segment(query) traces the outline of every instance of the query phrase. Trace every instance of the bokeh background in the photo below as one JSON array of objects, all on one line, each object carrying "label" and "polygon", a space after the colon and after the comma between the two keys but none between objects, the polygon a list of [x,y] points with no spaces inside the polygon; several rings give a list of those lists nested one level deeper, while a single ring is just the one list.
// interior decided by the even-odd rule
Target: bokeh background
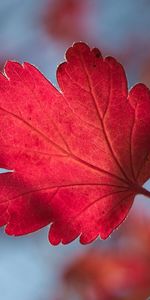
[{"label": "bokeh background", "polygon": [[[0,299],[5,300],[120,300],[142,300],[150,296],[150,201],[146,198],[138,196],[127,220],[106,242],[98,240],[91,245],[82,246],[76,241],[66,246],[53,247],[48,242],[47,236],[48,228],[24,237],[15,238],[6,236],[1,229],[0,234]],[[150,0],[115,0],[25,0],[0,0],[0,67],[2,71],[6,60],[16,60],[20,62],[27,61],[37,66],[48,79],[57,86],[55,72],[58,64],[64,60],[64,51],[75,41],[85,40],[90,46],[99,47],[104,55],[113,55],[124,65],[128,77],[129,87],[139,81],[146,83],[150,88]],[[146,188],[150,189],[150,184],[146,182]]]}]

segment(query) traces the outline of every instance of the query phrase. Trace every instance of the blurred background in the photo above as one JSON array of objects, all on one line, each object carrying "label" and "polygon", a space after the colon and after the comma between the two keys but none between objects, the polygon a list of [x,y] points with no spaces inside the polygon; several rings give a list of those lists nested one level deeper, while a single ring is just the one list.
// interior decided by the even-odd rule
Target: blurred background
[{"label": "blurred background", "polygon": [[[91,245],[82,246],[76,241],[66,246],[52,247],[48,242],[47,236],[48,228],[27,236],[16,238],[5,236],[2,229],[0,233],[0,300],[131,300],[141,300],[150,297],[150,202],[145,197],[136,197],[136,200],[128,218],[120,228],[114,232],[106,242],[98,240]],[[75,41],[83,40],[88,43],[91,47],[95,46],[100,48],[103,54],[115,56],[124,66],[128,77],[129,87],[139,81],[146,83],[150,88],[150,0],[115,0],[25,0],[0,0],[0,69],[2,70],[6,60],[28,61],[38,67],[46,77],[50,79],[57,86],[55,75],[57,65],[64,60],[64,51]],[[145,187],[150,188],[149,181]]]}]

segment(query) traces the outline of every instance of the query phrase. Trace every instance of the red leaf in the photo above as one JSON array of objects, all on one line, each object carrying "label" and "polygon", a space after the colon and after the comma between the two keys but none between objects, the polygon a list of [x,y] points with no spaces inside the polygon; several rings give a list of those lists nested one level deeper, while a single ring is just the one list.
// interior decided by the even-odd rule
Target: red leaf
[{"label": "red leaf", "polygon": [[140,193],[149,196],[149,192],[140,186],[149,178],[150,163],[148,159],[150,144],[150,92],[143,84],[137,84],[128,95],[126,78],[122,67],[115,59],[108,57],[103,60],[98,49],[91,50],[85,43],[77,43],[66,52],[67,61],[59,66],[57,72],[57,78],[62,92],[57,91],[34,66],[27,63],[21,65],[15,62],[8,62],[5,67],[5,75],[0,75],[0,117],[1,125],[0,146],[1,167],[14,170],[16,172],[0,175],[1,192],[0,213],[0,225],[6,225],[6,232],[11,235],[22,235],[39,229],[52,222],[49,237],[51,244],[68,243],[80,235],[80,243],[89,243],[99,235],[104,239],[124,220],[133,202],[135,195]]}]

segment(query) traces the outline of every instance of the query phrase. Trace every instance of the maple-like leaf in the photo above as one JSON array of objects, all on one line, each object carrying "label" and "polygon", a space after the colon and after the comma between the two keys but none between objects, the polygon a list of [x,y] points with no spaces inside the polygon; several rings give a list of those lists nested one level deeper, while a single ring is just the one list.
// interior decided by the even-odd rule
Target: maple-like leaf
[{"label": "maple-like leaf", "polygon": [[50,242],[55,245],[61,242],[65,244],[70,242],[79,236],[81,243],[89,243],[100,235],[102,239],[107,238],[110,234],[126,217],[136,194],[143,194],[149,196],[149,192],[142,187],[143,183],[149,178],[150,170],[149,152],[150,148],[150,92],[143,84],[136,84],[128,94],[126,77],[123,68],[114,58],[108,57],[103,59],[98,49],[91,50],[85,43],[77,43],[66,52],[67,62],[61,64],[57,71],[57,78],[61,91],[57,90],[36,68],[28,63],[21,64],[14,62],[7,62],[4,74],[0,74],[0,157],[1,163],[0,167],[14,170],[14,172],[0,175],[1,192],[0,201],[0,225],[6,225],[5,231],[10,235],[22,235],[32,232],[52,223],[49,235]]}]

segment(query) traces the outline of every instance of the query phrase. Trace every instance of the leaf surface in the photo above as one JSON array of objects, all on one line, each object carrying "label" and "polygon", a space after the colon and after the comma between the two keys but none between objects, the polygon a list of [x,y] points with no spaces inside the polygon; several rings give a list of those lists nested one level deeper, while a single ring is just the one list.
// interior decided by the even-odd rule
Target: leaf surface
[{"label": "leaf surface", "polygon": [[80,235],[80,243],[89,243],[100,235],[103,239],[107,238],[110,234],[126,217],[136,194],[143,194],[149,196],[149,192],[142,188],[143,183],[149,178],[150,168],[149,154],[150,148],[150,92],[144,85],[138,84],[128,93],[126,76],[122,67],[114,58],[108,57],[103,59],[98,49],[90,49],[85,43],[76,43],[73,47],[69,48],[66,54],[67,61],[58,66],[57,79],[61,90],[59,91],[33,66],[28,63],[21,64],[14,62],[8,62],[5,67],[5,73],[0,75],[0,126],[1,130],[0,139],[0,153],[1,163],[0,167],[10,169],[15,172],[0,175],[1,196],[0,201],[0,225],[6,225],[5,230],[10,235],[22,235],[32,232],[52,223],[49,234],[49,239],[52,244],[56,245],[61,242],[65,244],[70,242]]}]

